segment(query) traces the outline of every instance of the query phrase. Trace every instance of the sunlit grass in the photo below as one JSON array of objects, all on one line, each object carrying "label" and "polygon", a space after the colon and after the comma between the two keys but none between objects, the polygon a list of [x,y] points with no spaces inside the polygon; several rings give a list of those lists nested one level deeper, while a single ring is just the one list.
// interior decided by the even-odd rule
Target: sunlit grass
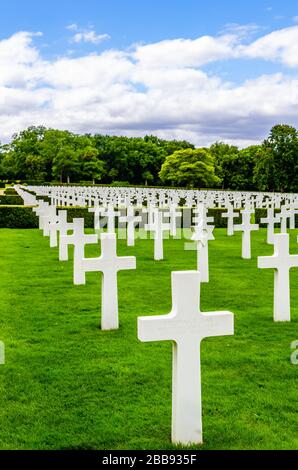
[{"label": "sunlit grass", "polygon": [[[124,240],[118,241],[118,254],[137,256],[137,270],[119,272],[119,302],[120,330],[109,332],[100,330],[100,273],[88,273],[86,286],[72,286],[72,262],[58,262],[58,250],[49,248],[48,240],[37,230],[16,230],[0,229],[0,313],[0,339],[6,343],[6,364],[0,366],[1,408],[0,449],[170,449],[171,415],[171,342],[140,343],[137,338],[137,316],[169,313],[171,306],[170,272],[176,270],[196,269],[196,253],[183,250],[183,240],[165,240],[165,261],[153,261],[153,240],[137,240],[135,248],[128,248]],[[290,343],[298,338],[298,269],[291,272],[292,296],[292,323],[282,324],[273,322],[273,270],[257,270],[256,255],[270,255],[273,248],[265,243],[265,229],[252,234],[253,260],[241,260],[241,233],[227,238],[225,229],[216,229],[216,240],[209,243],[210,263],[210,282],[201,286],[201,310],[229,310],[235,313],[235,336],[205,339],[202,344],[202,382],[204,449],[298,449],[297,388],[298,367],[290,363]],[[100,255],[100,246],[88,246],[86,256]],[[293,252],[298,252],[297,248],[294,230],[291,235]]]}]

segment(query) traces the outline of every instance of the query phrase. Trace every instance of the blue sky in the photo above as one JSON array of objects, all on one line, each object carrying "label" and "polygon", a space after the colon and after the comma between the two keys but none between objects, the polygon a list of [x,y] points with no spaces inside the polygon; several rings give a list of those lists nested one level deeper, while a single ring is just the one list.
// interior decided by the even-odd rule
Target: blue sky
[{"label": "blue sky", "polygon": [[0,31],[2,37],[8,36],[19,30],[42,31],[50,46],[50,50],[57,53],[62,52],[61,47],[66,44],[68,37],[65,33],[65,25],[75,23],[85,28],[91,23],[98,32],[107,33],[111,36],[110,47],[122,48],[139,41],[151,42],[180,37],[194,38],[206,34],[216,35],[225,25],[230,23],[245,24],[256,24],[267,30],[271,30],[289,25],[298,13],[298,2],[294,0],[251,0],[247,2],[240,2],[236,0],[185,0],[181,1],[159,0],[53,0],[49,1],[31,0],[10,0],[1,3]]},{"label": "blue sky", "polygon": [[[248,2],[211,0],[207,2],[195,0],[173,1],[166,0],[136,1],[54,0],[50,2],[10,0],[1,4],[0,29],[0,73],[4,70],[2,97],[10,108],[0,112],[0,140],[6,140],[9,134],[40,119],[47,125],[53,124],[40,110],[47,110],[59,127],[71,126],[76,132],[93,131],[142,135],[150,132],[171,138],[188,137],[196,143],[212,141],[216,136],[212,131],[212,124],[220,139],[243,144],[263,137],[275,120],[286,119],[296,126],[297,118],[291,106],[291,95],[296,101],[297,68],[294,56],[293,45],[298,27],[298,0],[252,0]],[[219,107],[223,99],[233,99],[232,108],[237,109],[237,101],[243,87],[249,101],[252,92],[246,82],[253,79],[262,96],[264,74],[272,88],[282,94],[289,93],[285,101],[279,103],[281,112],[271,109],[274,103],[264,102],[258,110],[255,105],[243,116],[228,109],[223,118],[222,131],[214,106],[207,107],[211,86]],[[193,109],[190,119],[179,117],[179,85],[182,93],[190,87],[189,100],[204,104],[201,117]],[[90,114],[84,114],[81,125],[76,114],[77,98],[82,97],[81,106],[90,105]],[[73,115],[66,119],[62,107],[62,89],[65,103],[74,103]],[[164,96],[165,102],[156,118],[152,112],[151,99],[157,99],[159,103]],[[1,127],[1,119],[11,113],[11,106],[17,113],[17,120]],[[5,69],[9,47],[12,52],[11,61],[19,66],[15,73]],[[254,112],[256,116],[255,133],[247,132],[243,123],[252,121]],[[126,123],[124,109],[132,99],[135,105],[130,110],[138,119],[128,116]],[[82,63],[86,64],[94,78],[94,83],[84,76]],[[73,80],[64,81],[63,65],[67,73],[73,66]],[[245,135],[235,132],[232,127],[237,121]],[[168,56],[174,57],[176,44],[179,50],[176,65]],[[114,103],[125,95],[118,110]],[[96,124],[93,117],[99,114],[103,118]],[[114,74],[108,78],[107,72],[112,66]],[[97,92],[89,95],[90,87],[97,88]],[[35,58],[23,62],[22,55]],[[104,70],[104,84],[101,89],[100,80]],[[1,44],[6,63],[1,61]],[[208,44],[203,43],[205,35],[209,37]],[[209,54],[216,54],[212,60],[207,59]],[[165,61],[168,75],[165,81]],[[16,90],[12,99],[10,89]],[[93,109],[97,102],[98,113]],[[171,100],[175,105],[166,106]],[[20,37],[20,31],[27,34]],[[233,34],[234,39],[226,39]],[[146,113],[141,112],[146,105]],[[110,100],[104,98],[111,94]],[[42,35],[34,36],[39,31]]]}]

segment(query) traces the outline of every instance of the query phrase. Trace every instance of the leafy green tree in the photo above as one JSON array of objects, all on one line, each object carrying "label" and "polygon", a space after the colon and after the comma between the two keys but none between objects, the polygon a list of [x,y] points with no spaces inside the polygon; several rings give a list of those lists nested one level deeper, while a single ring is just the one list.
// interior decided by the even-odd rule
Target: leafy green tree
[{"label": "leafy green tree", "polygon": [[[11,143],[6,145],[5,148],[3,166],[11,177],[16,177],[23,180],[31,178],[33,174],[40,177],[46,173],[45,163],[41,157],[40,150],[40,144],[44,136],[46,129],[44,126],[32,126],[18,134],[13,135]],[[37,163],[37,168],[33,170],[33,161]]]},{"label": "leafy green tree", "polygon": [[237,146],[230,145],[223,142],[216,142],[210,146],[210,151],[214,159],[215,172],[217,176],[221,179],[221,185],[222,189],[229,189],[231,184],[231,178],[233,177],[235,170],[235,163],[234,163],[237,158],[239,150]]},{"label": "leafy green tree", "polygon": [[263,143],[263,148],[265,152],[262,162],[259,162],[256,172],[256,179],[258,174],[264,170],[267,174],[267,187],[271,187],[273,190],[282,192],[286,191],[293,192],[297,191],[298,187],[298,135],[297,131],[294,127],[287,125],[276,125],[271,130],[269,137]]},{"label": "leafy green tree", "polygon": [[59,149],[53,160],[53,164],[52,169],[54,179],[55,178],[60,178],[61,183],[66,176],[67,183],[70,183],[71,177],[77,174],[79,169],[79,163],[78,156],[76,152],[71,145],[65,144],[61,144]]},{"label": "leafy green tree", "polygon": [[205,148],[200,148],[198,149],[192,149],[178,150],[166,157],[165,161],[162,166],[159,175],[163,182],[168,183],[175,184],[179,186],[196,187],[212,187],[217,186],[220,182],[220,178],[215,175],[214,166],[214,160],[210,151]]},{"label": "leafy green tree", "polygon": [[26,179],[29,180],[44,181],[46,175],[45,162],[41,155],[34,155],[28,154],[30,155],[27,155],[25,160],[26,170]]},{"label": "leafy green tree", "polygon": [[103,161],[98,159],[98,153],[99,153],[97,149],[91,145],[88,145],[82,149],[80,157],[81,157],[82,165],[81,173],[84,178],[93,180],[92,181],[95,185],[96,180],[100,181],[105,171],[105,165]]},{"label": "leafy green tree", "polygon": [[275,191],[275,184],[273,176],[274,172],[274,164],[273,153],[268,149],[262,147],[262,151],[259,153],[254,169],[254,174],[253,178],[255,186],[259,191]]}]

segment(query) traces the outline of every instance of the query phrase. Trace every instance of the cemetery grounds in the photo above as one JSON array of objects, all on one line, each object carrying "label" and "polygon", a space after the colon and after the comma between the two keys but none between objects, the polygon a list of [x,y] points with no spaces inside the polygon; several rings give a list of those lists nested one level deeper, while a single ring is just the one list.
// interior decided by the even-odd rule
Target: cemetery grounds
[{"label": "cemetery grounds", "polygon": [[[170,342],[141,343],[137,338],[137,316],[168,314],[171,308],[171,271],[196,269],[196,251],[184,251],[184,240],[164,240],[164,261],[153,261],[153,240],[136,240],[136,247],[126,247],[126,240],[118,240],[118,255],[136,255],[137,269],[118,273],[120,330],[100,331],[100,273],[86,273],[86,285],[74,286],[72,282],[72,250],[69,262],[58,262],[58,248],[49,248],[49,241],[36,229],[0,229],[1,270],[0,297],[0,339],[5,344],[5,364],[0,366],[1,412],[0,449],[174,449],[179,447],[171,443],[171,395],[172,347]],[[257,269],[257,256],[272,255],[272,247],[266,243],[266,229],[252,233],[252,260],[241,260],[241,233],[227,238],[226,229],[214,229],[215,241],[209,243],[210,283],[201,285],[201,311],[228,310],[235,314],[235,336],[207,338],[201,343],[203,426],[204,444],[193,449],[298,449],[297,416],[297,367],[291,363],[291,343],[298,338],[298,269],[291,270],[291,323],[273,323],[273,269]],[[100,244],[86,246],[86,256],[100,256]],[[290,233],[292,254],[297,252],[297,229]]]}]

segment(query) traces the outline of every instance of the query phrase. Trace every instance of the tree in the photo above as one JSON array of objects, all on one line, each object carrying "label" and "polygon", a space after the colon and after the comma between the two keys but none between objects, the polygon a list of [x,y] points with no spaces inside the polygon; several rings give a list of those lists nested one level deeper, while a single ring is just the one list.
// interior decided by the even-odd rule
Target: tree
[{"label": "tree", "polygon": [[261,146],[251,146],[241,150],[236,147],[228,146],[225,152],[223,152],[218,160],[218,165],[217,170],[222,179],[222,188],[233,190],[255,190],[254,171],[256,161],[261,151],[262,151]]},{"label": "tree", "polygon": [[[44,137],[46,130],[45,126],[32,126],[18,134],[14,134],[11,143],[6,145],[4,151],[3,164],[10,177],[14,177],[25,180],[32,178],[32,175],[43,178],[46,172],[46,165],[40,153],[40,144]],[[36,163],[37,167],[33,168]]]},{"label": "tree", "polygon": [[105,171],[105,165],[103,161],[98,159],[98,153],[99,153],[97,149],[91,145],[87,145],[86,147],[81,150],[81,154],[82,166],[81,173],[83,177],[88,179],[91,178],[94,185],[96,180],[101,180],[102,177]]},{"label": "tree", "polygon": [[214,159],[215,174],[221,179],[221,185],[222,189],[231,189],[231,179],[235,172],[235,161],[237,161],[239,150],[237,146],[230,145],[223,142],[216,142],[210,146],[210,151]]},{"label": "tree", "polygon": [[26,179],[40,181],[44,181],[45,179],[46,172],[44,159],[39,155],[34,155],[28,154],[30,155],[27,155],[25,160],[26,170]]},{"label": "tree", "polygon": [[272,152],[268,149],[261,147],[262,151],[259,153],[254,169],[254,175],[253,177],[256,188],[260,191],[274,191],[275,185],[273,176],[274,172],[274,161]]},{"label": "tree", "polygon": [[189,187],[212,187],[217,186],[220,182],[220,178],[215,175],[214,168],[214,160],[209,150],[205,148],[200,148],[198,149],[188,149],[175,151],[174,153],[166,157],[165,161],[162,166],[159,175],[163,182]]},{"label": "tree", "polygon": [[[263,160],[262,159],[263,168],[270,169],[271,174],[267,174],[267,186],[270,187],[270,179],[273,181],[273,190],[281,192],[287,191],[294,192],[298,190],[298,183],[297,179],[298,175],[298,135],[297,131],[294,127],[287,125],[276,125],[271,129],[269,137],[263,143],[263,148],[265,152]],[[263,170],[260,162],[258,168],[258,173]]]},{"label": "tree", "polygon": [[54,178],[60,178],[60,182],[62,182],[64,177],[66,177],[67,183],[70,183],[71,176],[75,175],[78,171],[79,167],[79,163],[78,156],[76,152],[71,145],[65,143],[60,146],[59,150],[55,156],[53,160],[53,165],[52,169]]}]

